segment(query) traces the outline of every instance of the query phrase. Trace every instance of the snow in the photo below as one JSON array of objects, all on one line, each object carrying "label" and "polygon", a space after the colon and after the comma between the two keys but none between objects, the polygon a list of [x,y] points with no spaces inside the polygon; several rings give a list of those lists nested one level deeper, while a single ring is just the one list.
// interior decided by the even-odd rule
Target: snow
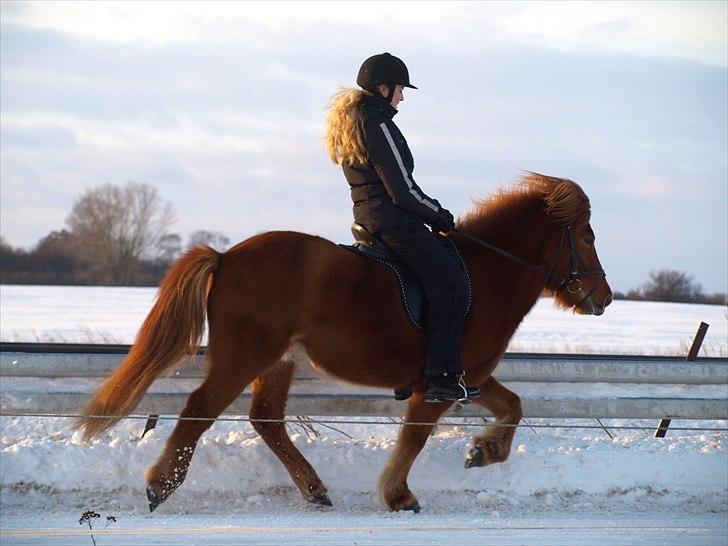
[{"label": "snow", "polygon": [[[665,439],[653,439],[649,432],[612,430],[612,439],[601,429],[518,429],[510,459],[504,463],[481,469],[463,469],[463,459],[478,428],[442,425],[429,441],[414,466],[409,481],[422,506],[422,514],[390,514],[383,509],[376,493],[376,476],[393,450],[398,426],[339,423],[333,426],[341,432],[314,423],[318,436],[297,425],[290,425],[293,441],[327,484],[334,508],[316,508],[304,502],[283,468],[248,423],[218,422],[202,437],[184,485],[152,515],[147,515],[143,470],[157,458],[174,424],[164,420],[141,440],[143,421],[126,421],[89,445],[82,444],[78,434],[69,432],[65,419],[1,418],[2,432],[1,482],[2,492],[2,527],[5,531],[54,529],[71,532],[82,512],[89,509],[118,518],[119,525],[112,526],[102,543],[127,544],[130,536],[111,534],[128,528],[155,535],[157,543],[205,544],[209,543],[284,544],[317,543],[398,544],[504,540],[506,544],[529,542],[581,544],[684,543],[724,544],[728,473],[725,432],[669,432]],[[726,422],[675,422],[673,426],[726,428]],[[655,423],[610,420],[605,426],[635,425],[650,426]],[[24,543],[19,535],[4,535],[2,544]],[[570,420],[567,424],[595,424],[586,420]],[[176,535],[180,528],[189,530],[184,536]],[[545,424],[536,418],[529,425]]]},{"label": "snow", "polygon": [[[496,544],[500,545],[547,544],[597,546],[604,545],[725,545],[725,535],[718,515],[707,516],[643,517],[638,520],[630,516],[611,516],[608,525],[601,516],[565,516],[541,517],[505,516],[498,512],[476,515],[424,515],[398,514],[375,516],[362,512],[347,515],[347,524],[341,525],[341,517],[325,511],[311,511],[305,514],[291,516],[277,512],[279,506],[271,506],[240,515],[202,516],[179,515],[139,519],[132,523],[122,521],[95,535],[98,545],[180,544],[209,545],[215,544],[294,545],[310,544],[327,545],[415,545]],[[35,536],[38,544],[91,544],[88,529],[79,528],[78,523],[45,516],[44,528],[30,530],[8,528],[2,538],[3,546],[32,543],[27,536]],[[57,534],[59,528],[64,530],[62,536]],[[16,527],[13,519],[7,525]]]},{"label": "snow", "polygon": [[[556,309],[551,299],[541,299],[524,321],[512,340],[509,350],[513,352],[552,352],[614,354],[667,355],[686,355],[701,320],[710,325],[703,346],[702,356],[728,356],[728,306],[710,305],[621,301],[613,302],[602,317],[582,316]],[[35,286],[0,285],[0,340],[131,344],[156,295],[156,288],[113,287]]]},{"label": "snow", "polygon": [[[247,422],[217,422],[201,437],[186,482],[151,516],[147,510],[143,472],[158,456],[175,423],[163,420],[142,439],[143,421],[127,419],[89,445],[82,444],[78,433],[70,432],[68,419],[0,417],[0,542],[4,544],[92,544],[88,528],[77,524],[81,513],[92,509],[103,515],[93,529],[98,544],[507,544],[728,544],[728,460],[725,431],[697,430],[705,428],[727,429],[727,421],[673,421],[672,427],[693,427],[693,431],[670,430],[664,439],[653,438],[650,430],[626,430],[609,427],[629,426],[656,427],[651,421],[601,420],[607,429],[565,427],[598,425],[594,420],[529,419],[516,433],[510,458],[505,463],[466,470],[462,465],[474,435],[482,431],[480,419],[452,419],[437,428],[413,466],[409,482],[423,509],[420,514],[386,512],[378,498],[376,479],[394,447],[399,425],[354,423],[314,424],[315,433],[298,424],[288,424],[294,443],[318,471],[335,505],[329,509],[306,504],[279,462]],[[726,307],[638,302],[615,302],[604,317],[580,317],[554,310],[550,301],[543,299],[526,319],[510,350],[552,352],[603,352],[623,354],[683,354],[701,320],[711,324],[707,340],[708,354],[726,357]],[[0,337],[4,340],[40,340],[130,343],[154,296],[154,289],[0,286]],[[118,520],[102,530],[107,515]],[[53,382],[36,387],[52,392]],[[546,423],[564,428],[539,428]]]}]

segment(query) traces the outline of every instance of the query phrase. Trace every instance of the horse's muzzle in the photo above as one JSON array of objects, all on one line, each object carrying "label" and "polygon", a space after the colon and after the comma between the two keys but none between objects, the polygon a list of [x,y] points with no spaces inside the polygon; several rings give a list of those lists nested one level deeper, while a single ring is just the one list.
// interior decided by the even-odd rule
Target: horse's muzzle
[{"label": "horse's muzzle", "polygon": [[601,306],[592,304],[593,310],[593,315],[598,316],[603,315],[605,311],[607,306],[611,304],[612,300],[612,296],[610,293],[605,299]]}]

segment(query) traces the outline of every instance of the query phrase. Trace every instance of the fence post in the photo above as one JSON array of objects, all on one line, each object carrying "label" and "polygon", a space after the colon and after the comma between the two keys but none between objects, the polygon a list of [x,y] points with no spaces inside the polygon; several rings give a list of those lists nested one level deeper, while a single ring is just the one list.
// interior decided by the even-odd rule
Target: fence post
[{"label": "fence post", "polygon": [[141,438],[143,439],[147,432],[154,429],[157,424],[159,416],[158,414],[150,414],[148,418],[143,432]]},{"label": "fence post", "polygon": [[[696,360],[701,346],[709,326],[710,325],[701,321],[686,359],[686,361],[692,361]],[[672,419],[662,419],[657,430],[655,432],[654,437],[659,438],[664,438]]]}]

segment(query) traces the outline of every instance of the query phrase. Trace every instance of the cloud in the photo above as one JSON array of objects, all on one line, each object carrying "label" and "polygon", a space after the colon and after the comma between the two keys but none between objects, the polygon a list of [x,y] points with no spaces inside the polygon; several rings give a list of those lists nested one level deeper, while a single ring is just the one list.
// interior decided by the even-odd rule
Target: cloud
[{"label": "cloud", "polygon": [[349,2],[333,5],[329,2],[102,2],[5,2],[2,23],[57,31],[64,34],[90,40],[120,43],[139,42],[152,45],[193,43],[248,44],[263,52],[296,45],[296,36],[322,36],[336,29],[346,29],[342,43],[357,29],[366,28],[371,37],[385,37],[397,33],[402,43],[415,39],[441,45],[449,50],[465,50],[492,41],[519,43],[568,51],[621,52],[642,55],[681,56],[723,66],[728,66],[725,20],[728,7],[722,2],[446,2],[388,2],[386,6],[365,2]]},{"label": "cloud", "polygon": [[[183,234],[199,229],[223,231],[234,240],[267,229],[290,229],[318,233],[336,241],[349,241],[351,199],[341,171],[325,157],[321,143],[326,103],[338,84],[352,84],[359,63],[377,44],[405,57],[419,91],[407,91],[397,119],[416,156],[415,179],[457,215],[469,208],[470,200],[514,180],[524,168],[578,180],[592,197],[601,251],[610,258],[608,270],[616,288],[626,289],[644,280],[650,264],[669,260],[695,264],[691,271],[706,288],[725,285],[726,207],[727,69],[710,65],[677,33],[675,58],[650,56],[651,47],[666,44],[673,26],[655,27],[652,46],[641,49],[631,39],[649,24],[650,5],[578,8],[567,19],[573,28],[547,23],[577,4],[481,3],[386,4],[394,16],[381,19],[382,4],[366,4],[362,19],[352,20],[349,3],[338,11],[316,3],[293,25],[298,4],[279,17],[259,4],[119,4],[70,4],[3,4],[0,51],[2,160],[0,166],[3,235],[13,244],[29,245],[62,224],[75,198],[87,187],[132,180],[154,184],[179,212],[175,229]],[[650,247],[637,258],[630,256],[635,232],[644,236]],[[685,13],[686,5],[669,4],[670,18]],[[530,15],[532,9],[544,19],[539,31]],[[705,16],[705,5],[684,20]],[[695,240],[710,251],[697,256]],[[711,43],[715,23],[705,33]],[[678,224],[682,232],[668,238]]]},{"label": "cloud", "polygon": [[726,4],[721,2],[591,2],[525,2],[509,3],[513,9],[498,21],[497,26],[503,38],[516,42],[568,51],[619,52],[643,55],[694,58],[707,63],[728,66],[728,52],[726,48]]}]

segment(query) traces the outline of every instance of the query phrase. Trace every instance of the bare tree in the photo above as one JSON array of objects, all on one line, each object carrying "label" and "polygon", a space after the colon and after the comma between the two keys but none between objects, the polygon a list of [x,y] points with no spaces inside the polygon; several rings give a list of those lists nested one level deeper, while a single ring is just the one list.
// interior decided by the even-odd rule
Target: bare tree
[{"label": "bare tree", "polygon": [[644,284],[641,291],[643,299],[651,301],[678,302],[696,302],[701,300],[703,295],[701,285],[694,282],[692,277],[684,272],[667,269],[650,272],[650,280]]},{"label": "bare tree", "polygon": [[155,188],[151,185],[130,182],[125,187],[118,187],[110,184],[87,190],[76,203],[66,221],[79,244],[79,252],[86,262],[114,284],[129,284],[140,260],[150,257],[174,219],[170,203],[162,203]]},{"label": "bare tree", "polygon": [[157,245],[158,253],[156,259],[157,263],[164,264],[170,264],[179,257],[182,247],[182,240],[179,234],[173,233],[162,235]]},{"label": "bare tree", "polygon": [[190,235],[189,238],[187,248],[192,248],[199,245],[208,245],[223,253],[230,246],[230,239],[220,232],[214,232],[203,230],[197,230]]}]

